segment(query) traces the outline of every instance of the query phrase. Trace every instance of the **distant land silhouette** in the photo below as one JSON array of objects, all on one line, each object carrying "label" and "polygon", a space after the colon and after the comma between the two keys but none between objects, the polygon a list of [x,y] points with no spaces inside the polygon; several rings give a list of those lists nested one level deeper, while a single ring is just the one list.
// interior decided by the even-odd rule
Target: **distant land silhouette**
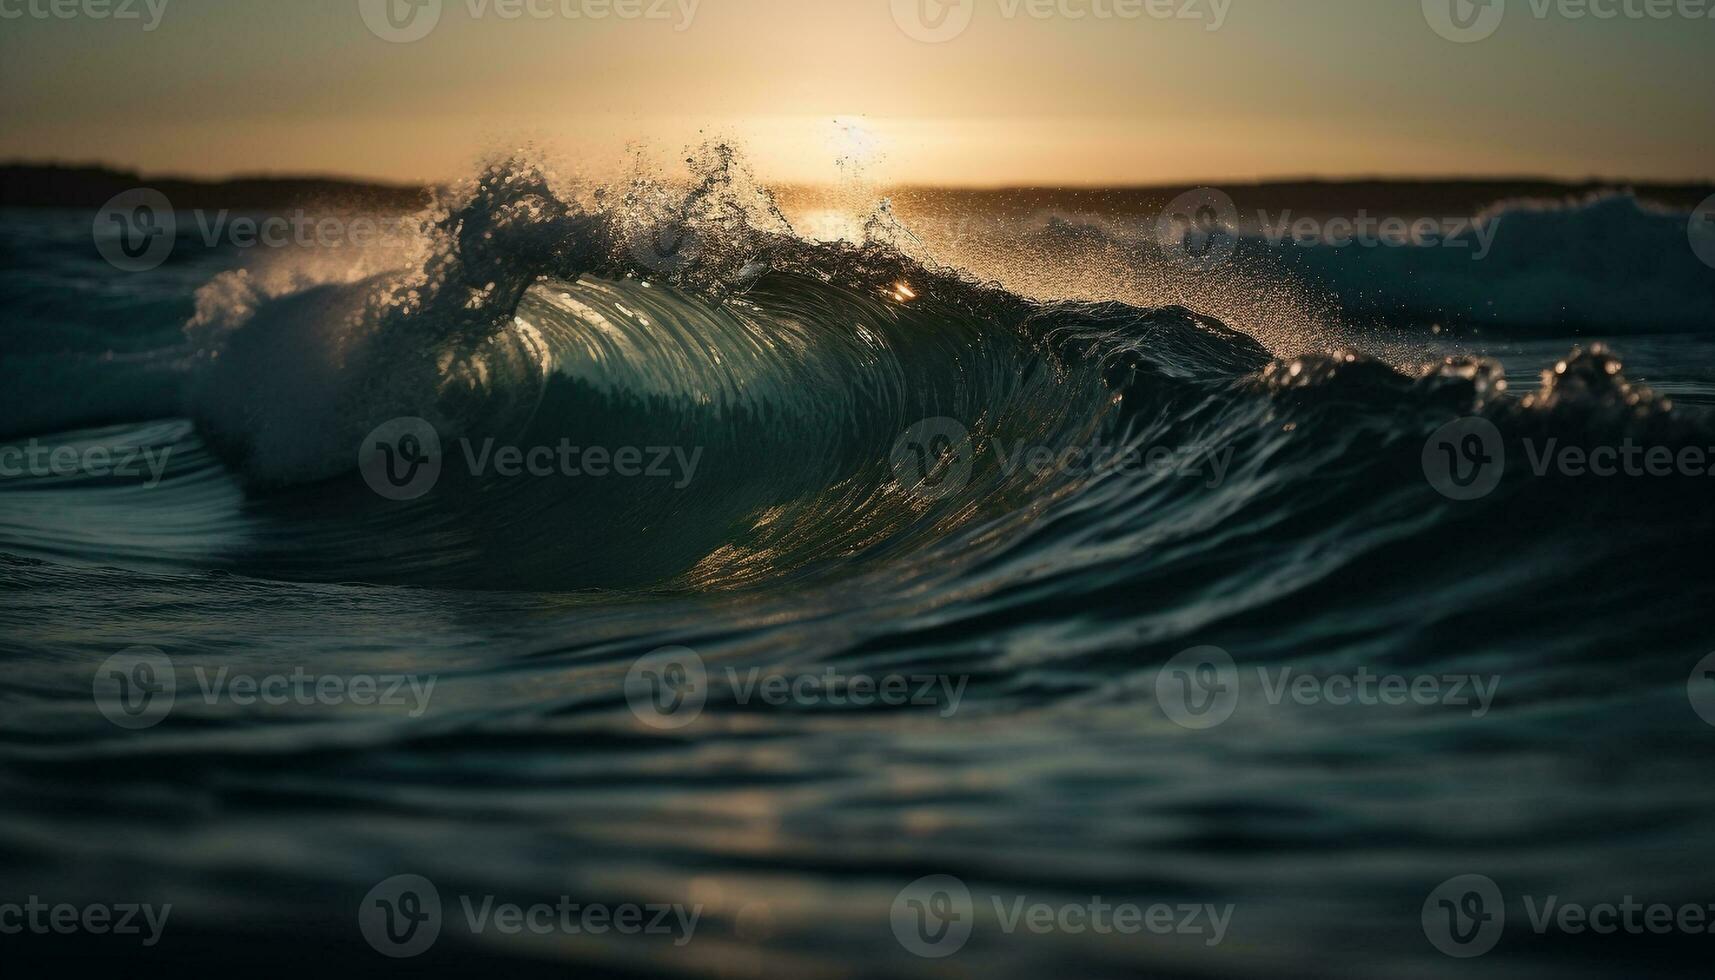
[{"label": "distant land silhouette", "polygon": [[149,177],[97,165],[69,166],[54,164],[0,163],[0,207],[98,209],[118,193],[145,186],[163,193],[177,209],[240,209],[269,210],[314,204],[327,204],[381,210],[406,210],[422,207],[430,201],[430,189],[327,177],[243,176],[217,180],[170,177]]},{"label": "distant land silhouette", "polygon": [[[240,176],[224,179],[148,176],[100,165],[13,162],[0,164],[0,207],[98,209],[119,192],[146,186],[162,192],[177,209],[273,210],[315,205],[403,212],[424,206],[433,198],[433,188],[324,176]],[[1683,184],[1597,179],[1574,182],[1515,177],[1435,178],[1300,179],[1253,182],[1210,182],[1234,197],[1241,209],[1292,209],[1302,215],[1351,214],[1362,208],[1376,213],[1422,215],[1470,215],[1498,202],[1513,199],[1576,199],[1604,193],[1630,191],[1647,203],[1689,211],[1715,191],[1715,183]],[[1120,216],[1157,214],[1165,204],[1197,183],[1108,188],[1023,187],[972,189],[903,186],[886,190],[899,206],[974,208],[991,214],[1052,209]],[[783,205],[810,204],[826,193],[824,188],[786,185],[776,190]]]},{"label": "distant land silhouette", "polygon": [[1218,188],[1232,197],[1243,215],[1261,209],[1276,211],[1288,209],[1305,216],[1350,215],[1363,208],[1375,214],[1425,216],[1474,215],[1499,202],[1520,199],[1547,200],[1577,200],[1605,194],[1629,192],[1645,203],[1690,212],[1715,191],[1715,184],[1677,184],[1595,179],[1577,182],[1511,177],[1425,178],[1304,179],[1102,188],[1011,188],[1007,189],[899,188],[889,192],[897,206],[947,205],[962,208],[977,206],[992,210],[1088,212],[1117,217],[1132,215],[1154,216],[1179,194],[1203,186]]}]

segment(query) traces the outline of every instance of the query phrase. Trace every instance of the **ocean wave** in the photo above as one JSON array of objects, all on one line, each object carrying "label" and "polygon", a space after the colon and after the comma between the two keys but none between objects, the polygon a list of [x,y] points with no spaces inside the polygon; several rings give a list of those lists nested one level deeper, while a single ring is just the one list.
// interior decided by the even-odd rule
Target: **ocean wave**
[{"label": "ocean wave", "polygon": [[1365,218],[1244,211],[1242,192],[1237,203],[1237,224],[1218,247],[1224,258],[1188,275],[1184,270],[1184,240],[1163,239],[1155,220],[1121,221],[1104,215],[1047,213],[1030,222],[1026,233],[1049,249],[1077,249],[1089,254],[1117,248],[1168,279],[1233,279],[1291,285],[1338,308],[1342,317],[1366,328],[1379,324],[1485,328],[1562,334],[1586,329],[1611,337],[1662,331],[1704,331],[1715,325],[1715,275],[1690,246],[1687,231],[1692,212],[1649,204],[1630,192],[1607,192],[1584,198],[1559,200],[1529,199],[1501,201],[1473,214],[1408,217],[1370,213]]},{"label": "ocean wave", "polygon": [[[182,459],[217,460],[239,476],[252,528],[224,547],[222,567],[283,577],[525,589],[727,588],[875,566],[964,547],[972,534],[1021,533],[1048,510],[1085,500],[1116,527],[1203,522],[1283,486],[1311,495],[1319,477],[1390,459],[1385,493],[1427,492],[1413,447],[1450,418],[1483,415],[1511,434],[1551,429],[1571,445],[1621,433],[1687,444],[1701,438],[1702,419],[1628,382],[1606,349],[1575,352],[1528,399],[1509,398],[1499,364],[1471,357],[1400,366],[1351,350],[1289,354],[1189,308],[1027,296],[933,259],[883,205],[866,221],[861,241],[802,238],[727,148],[704,154],[688,187],[641,177],[620,188],[577,189],[524,162],[497,164],[413,220],[417,235],[389,253],[313,253],[218,274],[199,289],[180,344],[135,356],[61,359],[38,380],[103,397],[32,397],[37,426],[185,415],[192,421]],[[425,426],[439,451],[434,492],[404,501],[378,496],[361,471],[375,433],[402,420]],[[1510,206],[1497,212],[1496,262],[1568,221],[1633,225],[1634,202],[1607,200],[1566,212]],[[589,449],[653,460],[666,479],[566,479],[563,457]],[[1114,248],[1115,231],[1060,215],[1037,228],[1034,248]],[[517,479],[494,462],[531,451],[560,478]],[[1143,459],[1177,460],[1222,484],[1215,493],[1165,466],[1116,467],[1114,462]],[[1374,249],[1370,261],[1423,263],[1431,248]],[[224,500],[201,465],[171,472]],[[956,487],[924,492],[950,457],[958,462]]]},{"label": "ocean wave", "polygon": [[1576,202],[1505,201],[1474,217],[1476,226],[1440,244],[1387,248],[1272,248],[1308,280],[1334,292],[1352,315],[1442,323],[1547,330],[1590,329],[1611,336],[1660,330],[1703,331],[1715,324],[1715,272],[1700,261],[1686,239],[1690,214],[1646,205],[1631,194],[1611,194]]}]

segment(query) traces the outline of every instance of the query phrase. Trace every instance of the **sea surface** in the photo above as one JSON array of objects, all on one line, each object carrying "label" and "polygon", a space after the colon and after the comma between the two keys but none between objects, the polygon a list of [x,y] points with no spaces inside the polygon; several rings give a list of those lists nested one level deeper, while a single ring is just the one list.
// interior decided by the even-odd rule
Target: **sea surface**
[{"label": "sea surface", "polygon": [[[1043,214],[1029,223],[832,204],[791,216],[718,157],[690,189],[645,180],[597,194],[522,163],[498,165],[361,242],[347,213],[305,243],[239,245],[229,215],[21,210],[0,213],[0,902],[171,904],[155,945],[120,936],[0,935],[0,958],[32,974],[63,958],[111,956],[142,975],[211,968],[642,976],[1643,977],[1706,973],[1715,935],[1532,928],[1541,902],[1714,905],[1715,636],[1715,476],[1715,355],[1715,272],[1687,245],[1687,217],[1622,197],[1498,207],[1490,253],[1403,242],[1339,249],[1238,237],[1197,243],[1094,215]],[[572,903],[696,911],[662,930],[475,926],[472,909]],[[1435,940],[1474,888],[1470,874],[1497,886],[1505,917],[1482,956],[1450,957]],[[1031,928],[1016,908],[1171,907],[1170,929]],[[1631,447],[1640,469],[1599,477],[1555,454]],[[437,936],[420,949],[400,937],[433,892]],[[1641,469],[1651,447],[1673,459],[1660,473]]]}]

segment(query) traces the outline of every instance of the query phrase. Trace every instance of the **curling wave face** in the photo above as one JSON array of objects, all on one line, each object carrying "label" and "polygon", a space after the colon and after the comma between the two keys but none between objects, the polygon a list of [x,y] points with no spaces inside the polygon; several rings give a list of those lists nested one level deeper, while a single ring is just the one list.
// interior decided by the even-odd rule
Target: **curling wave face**
[{"label": "curling wave face", "polygon": [[[548,589],[734,586],[797,570],[851,568],[917,550],[976,520],[1025,520],[1030,500],[1052,499],[1082,475],[1020,463],[1091,445],[1136,452],[1123,409],[1128,396],[1199,398],[1268,362],[1265,350],[1241,334],[1181,309],[1142,311],[1109,304],[1039,304],[917,263],[885,245],[810,243],[746,220],[730,226],[699,218],[701,195],[734,195],[727,181],[706,185],[647,223],[636,209],[588,215],[561,201],[529,167],[490,171],[468,197],[428,223],[423,246],[409,269],[322,281],[228,273],[204,289],[188,334],[195,345],[187,401],[198,438],[246,484],[249,516],[268,528],[220,563],[318,578]],[[442,476],[431,495],[404,505],[376,496],[356,467],[367,434],[396,418],[422,420],[440,443]],[[956,448],[975,459],[954,493],[928,493],[899,479],[900,439],[925,419],[955,426]],[[567,458],[594,447],[605,456],[622,449],[670,466],[670,479],[514,479],[502,472],[512,451],[567,477]],[[664,236],[690,243],[680,255],[654,251]],[[1160,377],[1161,392],[1137,379],[1140,372]]]}]

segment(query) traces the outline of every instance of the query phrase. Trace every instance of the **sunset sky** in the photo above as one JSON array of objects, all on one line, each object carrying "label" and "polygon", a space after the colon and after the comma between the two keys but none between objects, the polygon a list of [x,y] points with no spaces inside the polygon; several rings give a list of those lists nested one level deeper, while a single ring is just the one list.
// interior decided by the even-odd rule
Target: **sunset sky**
[{"label": "sunset sky", "polygon": [[[51,0],[0,0],[1,157],[98,161],[159,173],[318,172],[412,181],[462,176],[483,155],[531,141],[596,173],[621,166],[632,143],[665,160],[704,137],[736,139],[765,178],[798,182],[840,179],[839,160],[872,181],[954,185],[1143,183],[1295,176],[1513,174],[1683,179],[1714,178],[1715,19],[1570,19],[1554,11],[1538,19],[1529,0],[1513,0],[1492,37],[1456,44],[1433,31],[1420,0],[1222,0],[1219,30],[1214,0],[1191,0],[1192,19],[1112,16],[1116,0],[1054,0],[1082,17],[1035,17],[1010,0],[617,0],[663,17],[563,17],[561,0],[529,0],[543,16],[502,17],[495,5],[519,0],[445,0],[433,30],[420,40],[391,44],[366,26],[358,0],[168,0],[153,31],[143,0],[134,21],[29,16]],[[907,28],[966,16],[969,25],[945,43],[915,39]],[[570,9],[603,9],[614,0],[562,0]],[[425,13],[402,0],[396,18]]]}]

